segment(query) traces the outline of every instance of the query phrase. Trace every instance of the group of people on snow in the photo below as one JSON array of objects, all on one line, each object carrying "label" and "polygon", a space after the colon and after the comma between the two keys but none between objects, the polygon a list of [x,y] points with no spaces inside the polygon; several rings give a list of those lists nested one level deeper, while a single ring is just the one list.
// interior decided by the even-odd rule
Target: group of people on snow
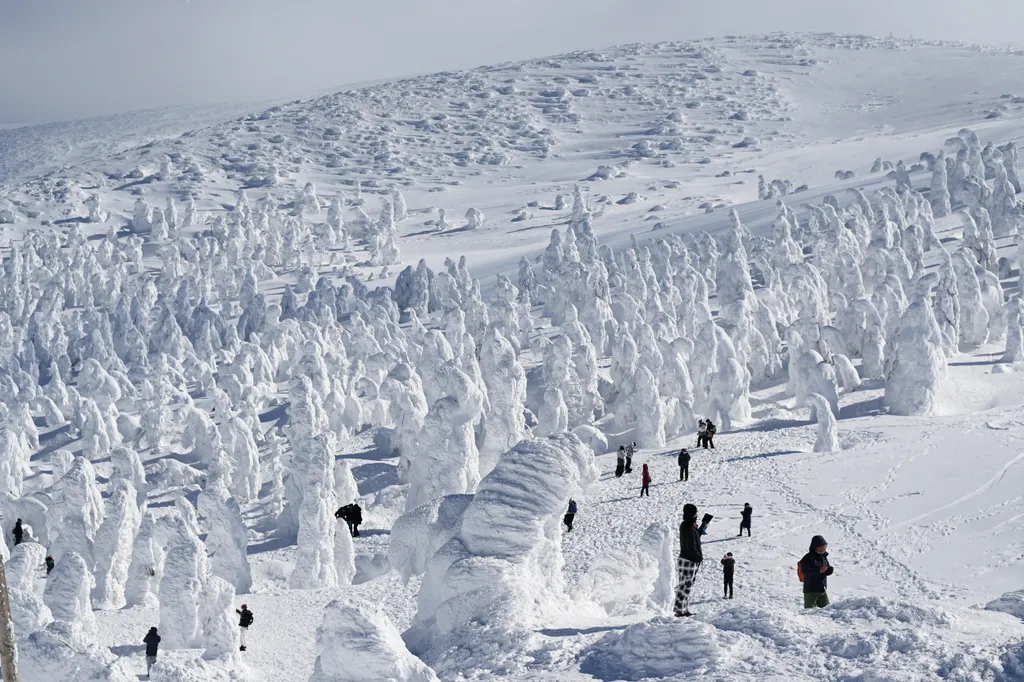
[{"label": "group of people on snow", "polygon": [[615,474],[616,477],[621,477],[624,473],[628,474],[632,472],[632,459],[635,453],[636,443],[634,442],[626,446],[620,445],[617,455]]},{"label": "group of people on snow", "polygon": [[715,449],[714,441],[714,437],[717,432],[717,426],[709,419],[706,420],[702,419],[698,421],[697,443],[697,447],[707,449]]},{"label": "group of people on snow", "polygon": [[[159,646],[161,638],[158,632],[158,628],[154,626],[150,628],[148,632],[143,639],[146,649],[147,677],[151,672],[151,670],[157,659]],[[248,609],[247,604],[242,604],[240,608],[235,611],[239,616],[240,644],[239,651],[246,651],[246,637],[248,628],[252,625],[254,619],[252,611]]]},{"label": "group of people on snow", "polygon": [[362,522],[362,510],[357,503],[352,503],[341,507],[335,512],[335,517],[343,520],[347,523],[349,531],[352,537],[359,537],[359,532],[358,527]]}]

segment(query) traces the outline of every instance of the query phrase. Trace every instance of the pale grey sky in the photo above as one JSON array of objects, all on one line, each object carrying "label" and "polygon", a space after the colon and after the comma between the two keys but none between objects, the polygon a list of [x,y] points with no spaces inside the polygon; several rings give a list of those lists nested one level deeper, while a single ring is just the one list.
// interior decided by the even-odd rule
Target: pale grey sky
[{"label": "pale grey sky", "polygon": [[1024,18],[1024,3],[1006,0],[756,0],[398,0],[19,0],[0,0],[0,123],[63,120],[172,105],[262,101],[305,96],[355,82],[541,56],[583,48],[598,48],[619,43],[794,30],[909,35],[1001,44],[1012,42]]}]

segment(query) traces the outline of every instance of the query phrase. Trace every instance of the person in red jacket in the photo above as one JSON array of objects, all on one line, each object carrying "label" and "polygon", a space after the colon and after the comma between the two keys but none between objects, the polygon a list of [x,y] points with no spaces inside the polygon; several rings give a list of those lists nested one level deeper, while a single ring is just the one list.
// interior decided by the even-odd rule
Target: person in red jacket
[{"label": "person in red jacket", "polygon": [[649,486],[652,480],[651,475],[649,471],[648,464],[644,463],[642,471],[642,480],[641,497],[645,495],[649,496]]}]

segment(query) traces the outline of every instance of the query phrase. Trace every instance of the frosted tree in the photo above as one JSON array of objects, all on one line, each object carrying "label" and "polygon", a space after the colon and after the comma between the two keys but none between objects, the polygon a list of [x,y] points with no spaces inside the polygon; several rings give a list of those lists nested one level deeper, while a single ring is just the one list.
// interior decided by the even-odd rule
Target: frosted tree
[{"label": "frosted tree", "polygon": [[739,363],[735,357],[729,357],[719,364],[719,368],[712,379],[710,395],[710,408],[712,413],[716,415],[723,431],[732,430],[737,422],[749,421],[751,417],[749,398],[749,371]]},{"label": "frosted tree", "polygon": [[135,201],[133,209],[132,228],[135,233],[140,234],[150,233],[151,227],[151,209],[143,198],[140,197]]},{"label": "frosted tree", "polygon": [[527,384],[526,374],[519,361],[512,345],[497,329],[491,327],[483,340],[480,350],[480,368],[487,389],[489,408],[486,412],[483,427],[483,440],[481,446],[481,475],[488,473],[496,461],[496,456],[512,447],[526,436],[524,414]]},{"label": "frosted tree", "polygon": [[634,398],[636,402],[634,410],[637,417],[636,436],[636,443],[643,448],[659,448],[665,446],[665,424],[666,420],[663,405],[659,396],[658,383],[651,371],[646,366],[642,366],[636,371]]},{"label": "frosted tree", "polygon": [[1002,362],[1017,363],[1024,362],[1024,324],[1024,297],[1018,296],[1005,305],[1006,333],[1006,345],[1004,354],[1002,358]]},{"label": "frosted tree", "polygon": [[76,553],[70,552],[60,559],[48,577],[43,595],[43,601],[50,610],[55,620],[66,622],[86,633],[92,633],[95,629],[95,622],[90,595],[94,582],[86,561]]},{"label": "frosted tree", "polygon": [[826,398],[816,393],[812,393],[808,397],[818,424],[817,434],[814,447],[814,453],[832,453],[840,451],[836,418],[832,411]]},{"label": "frosted tree", "polygon": [[960,342],[972,346],[982,346],[988,339],[989,315],[982,296],[981,285],[975,270],[975,260],[972,252],[962,247],[952,255],[952,266],[955,274],[960,313]]},{"label": "frosted tree", "polygon": [[235,594],[245,594],[251,590],[252,582],[251,571],[247,555],[247,530],[237,501],[228,495],[221,485],[213,484],[198,496],[198,511],[205,519],[206,536],[205,545],[210,557],[210,569],[213,575],[223,579],[233,586]]},{"label": "frosted tree", "polygon": [[459,394],[462,402],[452,394],[434,401],[426,416],[420,438],[420,451],[412,463],[409,476],[410,486],[406,504],[406,509],[411,509],[439,496],[444,495],[471,492],[480,480],[479,465],[479,453],[476,447],[473,423],[474,409],[467,409],[474,400],[469,394],[468,382],[461,382],[465,388]]},{"label": "frosted tree", "polygon": [[92,600],[98,609],[119,609],[126,605],[125,588],[132,556],[134,539],[141,521],[141,514],[137,505],[136,492],[130,482],[120,479],[114,487],[106,503],[106,515],[103,523],[96,535],[94,546],[96,585],[92,592]]},{"label": "frosted tree", "polygon": [[196,644],[204,647],[203,660],[221,660],[229,662],[237,655],[239,635],[236,616],[234,611],[235,589],[229,582],[215,575],[206,577],[203,581],[203,590],[199,617],[201,638]]},{"label": "frosted tree", "polygon": [[148,487],[146,481],[146,476],[141,458],[135,450],[124,446],[113,449],[110,456],[112,473],[111,480],[116,481],[121,480],[130,484],[136,493],[136,503],[138,508],[142,507],[146,501]]},{"label": "frosted tree", "polygon": [[392,186],[389,190],[394,208],[394,220],[398,222],[405,221],[408,217],[408,211],[406,201],[403,195],[396,186]]},{"label": "frosted tree", "polygon": [[379,606],[354,602],[347,598],[338,598],[325,606],[323,620],[317,631],[317,656],[309,682],[375,682],[379,680],[394,682],[438,682],[438,678],[429,667],[409,652],[399,633],[386,614]]},{"label": "frosted tree", "polygon": [[7,427],[0,427],[0,490],[20,496],[26,472],[29,470],[29,455],[26,451],[20,438]]},{"label": "frosted tree", "polygon": [[665,613],[671,607],[674,597],[674,584],[677,562],[674,550],[674,532],[665,523],[655,523],[646,528],[641,539],[641,549],[658,561],[658,577],[655,584],[651,600],[661,613]]},{"label": "frosted tree", "polygon": [[202,626],[200,617],[203,583],[209,572],[205,550],[201,542],[185,525],[179,517],[174,525],[168,545],[159,586],[159,603],[160,607],[159,628],[163,647],[168,649],[191,648],[198,645]]},{"label": "frosted tree", "polygon": [[472,207],[467,210],[465,217],[467,221],[467,229],[472,230],[476,230],[481,228],[484,226],[485,220],[484,214],[478,209]]},{"label": "frosted tree", "polygon": [[334,538],[335,526],[333,514],[335,506],[333,454],[336,449],[336,443],[333,434],[327,432],[316,435],[308,445],[310,451],[306,457],[305,489],[299,514],[298,547],[296,554],[295,567],[289,579],[289,586],[294,589],[306,589],[335,587],[338,583],[334,552]]},{"label": "frosted tree", "polygon": [[147,512],[142,515],[142,520],[134,539],[125,586],[125,606],[155,605],[155,594],[157,586],[156,569],[162,562],[163,548],[157,537],[156,518],[153,513]]},{"label": "frosted tree", "polygon": [[550,386],[545,390],[543,404],[538,415],[538,424],[534,431],[535,435],[542,437],[556,435],[568,431],[569,415],[563,393],[560,389],[554,386]]},{"label": "frosted tree", "polygon": [[904,313],[893,344],[894,352],[886,382],[884,400],[893,415],[933,415],[937,408],[939,384],[946,374],[946,364],[942,349],[942,336],[930,306],[924,297],[918,295],[910,304]]}]

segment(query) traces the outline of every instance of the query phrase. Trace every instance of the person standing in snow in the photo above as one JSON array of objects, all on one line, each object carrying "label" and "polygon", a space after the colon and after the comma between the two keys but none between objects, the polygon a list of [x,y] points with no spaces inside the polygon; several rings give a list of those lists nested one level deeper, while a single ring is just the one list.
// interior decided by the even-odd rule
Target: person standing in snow
[{"label": "person standing in snow", "polygon": [[625,468],[625,459],[626,455],[625,451],[625,447],[620,445],[617,455],[615,474],[616,477],[620,477],[623,475]]},{"label": "person standing in snow", "polygon": [[741,512],[741,522],[738,536],[742,536],[743,530],[746,529],[749,538],[751,531],[752,508],[749,503],[745,503],[742,511]]},{"label": "person standing in snow", "polygon": [[53,557],[48,555],[45,559],[46,573],[48,575],[51,573],[55,566]]},{"label": "person standing in snow", "polygon": [[577,505],[574,499],[570,498],[567,511],[563,518],[563,523],[567,528],[567,532],[571,532],[573,527],[574,518],[577,512]]},{"label": "person standing in snow", "polygon": [[22,519],[17,519],[12,533],[14,540],[15,545],[21,544],[23,540],[24,531],[22,527]]},{"label": "person standing in snow", "polygon": [[363,522],[361,507],[356,503],[352,503],[350,506],[350,517],[349,521],[352,533],[352,537],[359,537],[360,535],[358,526]]},{"label": "person standing in snow", "polygon": [[735,560],[732,553],[728,552],[721,560],[721,564],[723,568],[724,588],[724,593],[723,598],[733,599],[733,584],[735,565]]},{"label": "person standing in snow", "polygon": [[146,654],[147,676],[149,676],[152,667],[156,662],[158,651],[158,646],[161,640],[156,627],[151,627],[147,634],[143,640],[146,646]]},{"label": "person standing in snow", "polygon": [[715,449],[715,447],[713,439],[717,431],[717,428],[714,423],[708,420],[706,427],[706,431],[704,439],[704,449]]},{"label": "person standing in snow", "polygon": [[678,456],[678,462],[680,469],[680,481],[688,481],[688,471],[690,460],[690,454],[686,448],[682,448]]},{"label": "person standing in snow", "polygon": [[707,427],[707,422],[702,419],[698,421],[697,442],[697,448],[706,447],[705,442]]},{"label": "person standing in snow", "polygon": [[803,584],[804,604],[805,608],[823,608],[830,603],[827,594],[827,576],[833,575],[833,569],[828,560],[827,543],[822,536],[816,534],[811,541],[810,550],[800,561],[798,566],[801,580]]},{"label": "person standing in snow", "polygon": [[236,612],[239,616],[240,638],[240,651],[246,651],[246,638],[248,627],[254,622],[253,613],[248,609],[246,604],[242,604],[240,610],[236,608]]},{"label": "person standing in snow", "polygon": [[678,563],[679,580],[676,590],[674,606],[674,615],[678,617],[684,617],[692,615],[688,608],[689,600],[695,580],[703,559],[700,534],[697,528],[697,506],[689,503],[683,506],[684,519],[680,526],[680,553]]},{"label": "person standing in snow", "polygon": [[640,495],[641,497],[645,496],[645,495],[649,497],[649,486],[652,480],[647,463],[644,463],[642,471],[642,486]]},{"label": "person standing in snow", "polygon": [[625,457],[626,455],[624,472],[628,474],[632,472],[631,462],[633,457],[635,453],[636,443],[634,442],[625,447]]}]

